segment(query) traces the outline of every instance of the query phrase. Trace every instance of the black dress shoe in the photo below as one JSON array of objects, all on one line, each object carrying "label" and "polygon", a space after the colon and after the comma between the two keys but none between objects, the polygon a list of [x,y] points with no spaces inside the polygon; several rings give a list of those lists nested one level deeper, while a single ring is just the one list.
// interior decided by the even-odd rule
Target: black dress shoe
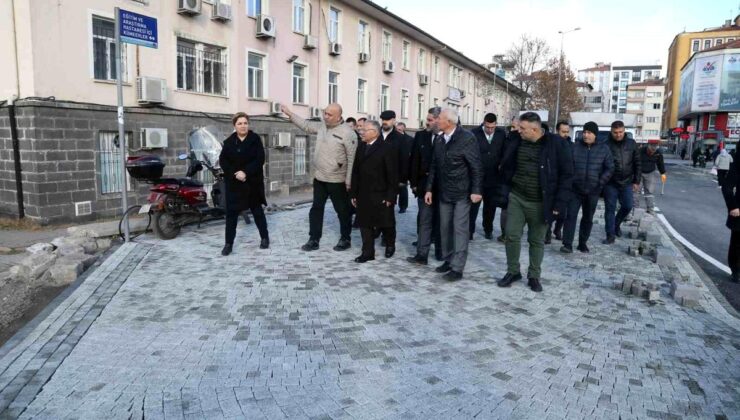
[{"label": "black dress shoe", "polygon": [[528,281],[528,285],[532,291],[536,292],[540,292],[543,290],[539,280],[538,278],[529,278]]},{"label": "black dress shoe", "polygon": [[622,237],[622,234],[621,229],[622,228],[618,227],[615,229],[615,233],[616,237]]},{"label": "black dress shoe", "polygon": [[544,241],[544,244],[551,244],[552,240],[552,235],[551,231],[548,230],[546,233]]},{"label": "black dress shoe", "polygon": [[484,235],[485,238],[489,240],[492,240],[493,238],[493,233],[491,232],[486,232]]},{"label": "black dress shoe", "polygon": [[435,259],[438,261],[443,261],[444,259],[442,254],[441,251],[437,252],[435,248]]},{"label": "black dress shoe", "polygon": [[451,267],[449,263],[445,261],[442,265],[435,268],[435,271],[439,273],[445,273],[451,270]]},{"label": "black dress shoe", "polygon": [[394,255],[395,251],[395,247],[391,246],[390,247],[386,247],[385,253],[385,257],[387,258],[391,258]]},{"label": "black dress shoe", "polygon": [[562,232],[560,231],[556,231],[554,234],[554,236],[557,240],[562,241],[563,237],[562,236]]},{"label": "black dress shoe", "polygon": [[351,241],[346,239],[340,239],[336,246],[333,249],[336,251],[343,251],[348,249],[351,248]]},{"label": "black dress shoe", "polygon": [[616,243],[615,242],[615,237],[610,235],[601,243],[606,244],[608,245]]},{"label": "black dress shoe", "polygon": [[374,256],[369,257],[367,256],[361,255],[353,260],[357,263],[366,263],[364,262],[375,260]]},{"label": "black dress shoe", "polygon": [[269,238],[263,238],[262,240],[261,238],[260,249],[268,249],[270,243]]},{"label": "black dress shoe", "polygon": [[583,253],[589,253],[590,251],[586,244],[584,243],[578,245],[577,250],[578,250]]},{"label": "black dress shoe", "polygon": [[567,245],[563,245],[562,247],[561,245],[560,252],[562,253],[569,254],[573,253],[573,251],[572,246]]},{"label": "black dress shoe", "polygon": [[452,270],[443,275],[443,279],[452,282],[462,279],[463,275],[461,272],[453,271]]},{"label": "black dress shoe", "polygon": [[424,265],[428,265],[428,259],[424,257],[419,255],[416,255],[412,257],[407,257],[407,261],[415,264]]},{"label": "black dress shoe", "polygon": [[300,248],[304,251],[311,251],[318,250],[319,248],[319,243],[318,241],[313,239],[309,239],[309,241]]},{"label": "black dress shoe", "polygon": [[514,282],[522,279],[522,278],[521,274],[513,274],[507,273],[504,277],[497,282],[498,287],[510,287],[510,285]]},{"label": "black dress shoe", "polygon": [[222,256],[226,256],[232,253],[232,244],[225,244],[225,245],[222,250],[221,253]]}]

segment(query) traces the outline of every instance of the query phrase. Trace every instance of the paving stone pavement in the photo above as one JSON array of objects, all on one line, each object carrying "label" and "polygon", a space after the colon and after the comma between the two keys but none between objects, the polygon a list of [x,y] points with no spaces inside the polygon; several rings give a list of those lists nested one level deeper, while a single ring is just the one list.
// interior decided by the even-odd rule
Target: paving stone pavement
[{"label": "paving stone pavement", "polygon": [[[542,294],[532,293],[523,281],[506,290],[494,285],[506,271],[503,245],[476,235],[462,282],[447,284],[429,267],[411,266],[404,258],[412,253],[416,215],[413,210],[398,216],[399,248],[395,257],[358,265],[351,260],[359,254],[359,232],[353,232],[353,248],[346,253],[331,250],[339,235],[335,214],[328,208],[321,250],[309,253],[298,250],[307,237],[307,207],[269,215],[272,248],[259,251],[256,228],[240,226],[234,254],[221,258],[222,224],[187,229],[176,239],[163,242],[150,237],[123,246],[12,349],[0,348],[0,418],[128,418],[145,419],[246,418],[250,419],[503,418],[664,418],[740,418],[740,321],[726,313],[707,291],[696,309],[680,307],[662,292],[664,303],[654,306],[612,288],[626,274],[657,280],[662,270],[645,258],[627,257],[626,245],[602,246],[603,225],[595,225],[590,254],[560,255],[557,243],[546,247]],[[696,277],[687,262],[679,262],[678,270]]]}]

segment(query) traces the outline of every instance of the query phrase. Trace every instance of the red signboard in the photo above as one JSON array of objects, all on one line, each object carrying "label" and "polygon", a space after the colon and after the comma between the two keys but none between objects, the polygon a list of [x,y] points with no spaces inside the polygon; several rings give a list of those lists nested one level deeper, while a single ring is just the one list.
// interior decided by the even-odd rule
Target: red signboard
[{"label": "red signboard", "polygon": [[696,131],[695,128],[695,126],[691,126],[691,125],[687,127],[687,132],[692,133]]},{"label": "red signboard", "polygon": [[690,138],[689,134],[681,134],[680,137],[683,140],[688,140]]},{"label": "red signboard", "polygon": [[684,130],[680,127],[676,127],[678,128],[673,129],[672,133],[678,135],[678,134],[682,134]]}]

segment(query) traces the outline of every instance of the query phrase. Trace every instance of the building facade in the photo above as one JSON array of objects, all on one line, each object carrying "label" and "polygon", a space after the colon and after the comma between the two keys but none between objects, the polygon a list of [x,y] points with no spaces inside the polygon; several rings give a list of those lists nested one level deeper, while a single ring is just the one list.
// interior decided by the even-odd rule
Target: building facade
[{"label": "building facade", "polygon": [[646,143],[650,140],[659,140],[661,136],[662,108],[664,89],[664,83],[662,79],[656,80],[648,80],[643,82],[627,85],[627,114],[636,114],[636,125],[635,140],[639,143]]},{"label": "building facade", "polygon": [[611,112],[620,113],[625,113],[627,110],[627,87],[628,85],[650,80],[660,79],[662,66],[658,65],[643,65],[639,66],[612,66],[612,84],[609,99],[609,108]]},{"label": "building facade", "polygon": [[609,112],[609,106],[608,99],[612,96],[610,95],[611,81],[611,64],[598,62],[592,67],[586,69],[578,70],[577,81],[590,85],[592,88],[589,93],[588,97],[584,97],[584,105],[589,112]]},{"label": "building facade", "polygon": [[669,48],[666,77],[666,89],[663,110],[664,108],[662,129],[664,134],[668,134],[675,128],[679,126],[679,98],[681,90],[681,78],[682,70],[693,54],[740,39],[740,14],[733,20],[726,20],[722,26],[694,32],[684,32],[676,35]]},{"label": "building facade", "polygon": [[[274,110],[283,103],[305,118],[317,117],[329,102],[342,103],[345,116],[376,118],[383,109],[393,109],[410,128],[421,127],[428,108],[435,105],[457,108],[464,124],[477,124],[486,112],[494,112],[507,120],[519,111],[526,95],[512,84],[403,19],[366,0],[322,1],[296,0],[183,0],[173,1],[131,0],[81,0],[70,2],[44,0],[0,2],[0,53],[9,65],[0,66],[0,101],[7,101],[0,111],[0,141],[5,146],[0,153],[0,213],[17,215],[21,212],[44,223],[116,215],[115,203],[120,196],[122,181],[114,172],[122,157],[115,145],[116,97],[115,43],[113,14],[116,7],[158,19],[158,49],[122,45],[123,102],[126,108],[126,129],[130,147],[125,154],[154,153],[166,158],[168,175],[183,174],[185,168],[175,158],[187,148],[187,132],[206,125],[216,125],[226,136],[231,131],[228,115],[244,110],[252,116],[252,129],[261,135],[267,149],[267,187],[271,194],[285,194],[310,186],[310,153],[314,138],[299,132]],[[152,144],[147,134],[156,129],[167,129],[164,143]],[[131,202],[143,201],[145,188],[132,187]],[[281,133],[289,133],[289,146],[276,144]],[[64,177],[76,178],[64,183],[55,182]]]}]

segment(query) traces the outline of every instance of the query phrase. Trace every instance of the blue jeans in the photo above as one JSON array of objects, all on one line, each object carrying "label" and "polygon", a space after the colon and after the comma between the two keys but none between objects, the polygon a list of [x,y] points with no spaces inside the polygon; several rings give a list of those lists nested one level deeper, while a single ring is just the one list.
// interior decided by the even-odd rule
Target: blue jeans
[{"label": "blue jeans", "polygon": [[[605,229],[607,236],[615,236],[617,230],[626,217],[631,211],[633,207],[633,196],[632,185],[628,184],[622,187],[614,184],[607,184],[604,188],[605,212]],[[619,211],[615,213],[618,201],[620,205]]]}]

